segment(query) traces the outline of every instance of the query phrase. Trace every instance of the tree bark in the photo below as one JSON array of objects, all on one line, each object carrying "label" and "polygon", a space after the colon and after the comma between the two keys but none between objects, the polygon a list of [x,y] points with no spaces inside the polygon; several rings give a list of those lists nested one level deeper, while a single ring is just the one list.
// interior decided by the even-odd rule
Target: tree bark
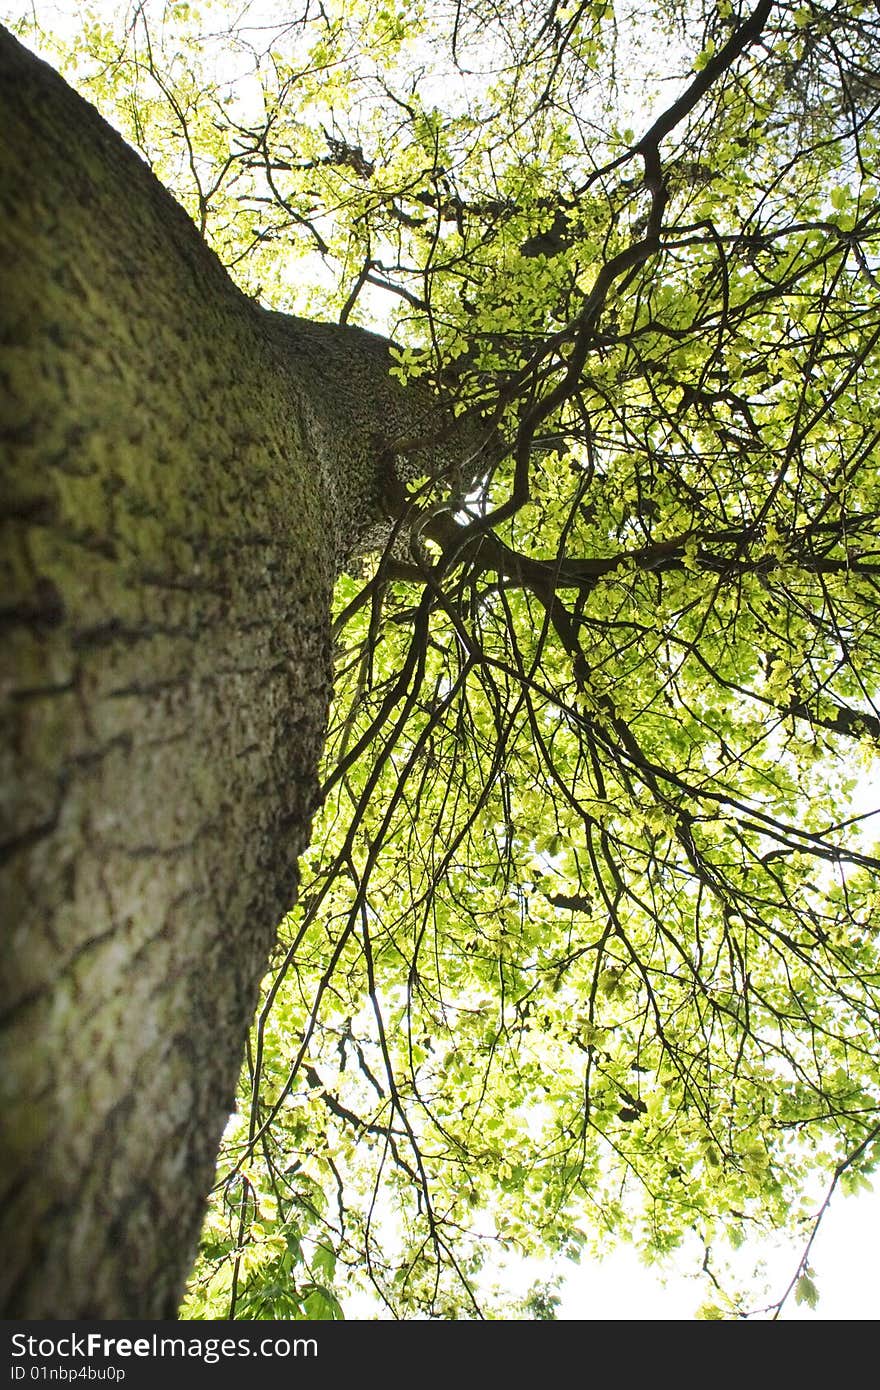
[{"label": "tree bark", "polygon": [[6,1317],[173,1317],[193,1257],[219,1139],[233,1101],[244,1041],[278,921],[295,899],[296,857],[307,841],[330,689],[330,593],[337,565],[379,515],[388,427],[413,435],[412,396],[388,380],[387,344],[367,333],[271,315],[240,294],[185,215],[132,150],[55,74],[0,29],[0,360],[2,715],[0,857],[3,946],[2,1019],[2,1308]]}]

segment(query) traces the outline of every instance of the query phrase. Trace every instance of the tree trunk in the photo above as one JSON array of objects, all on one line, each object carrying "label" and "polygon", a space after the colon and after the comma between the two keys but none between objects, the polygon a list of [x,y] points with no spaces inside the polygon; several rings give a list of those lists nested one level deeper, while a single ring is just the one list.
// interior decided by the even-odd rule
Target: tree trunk
[{"label": "tree trunk", "polygon": [[3,759],[0,810],[3,934],[2,1195],[2,1304],[5,1317],[172,1317],[189,1269],[257,995],[278,921],[295,898],[295,860],[307,840],[330,688],[329,604],[337,563],[375,517],[389,417],[411,434],[407,394],[387,381],[387,344],[367,333],[270,315],[240,294],[183,213],[134,152],[56,75],[0,29],[0,385]]}]

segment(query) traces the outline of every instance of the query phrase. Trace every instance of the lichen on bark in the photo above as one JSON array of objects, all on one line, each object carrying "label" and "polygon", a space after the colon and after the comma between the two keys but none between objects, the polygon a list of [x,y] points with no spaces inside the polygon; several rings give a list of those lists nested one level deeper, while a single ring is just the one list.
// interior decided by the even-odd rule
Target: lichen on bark
[{"label": "lichen on bark", "polygon": [[56,75],[0,30],[0,204],[4,249],[0,279],[0,448],[2,452],[2,783],[0,819],[4,959],[0,1099],[4,1122],[1,1302],[7,1317],[173,1317],[196,1241],[220,1134],[231,1107],[244,1041],[278,920],[295,897],[297,856],[308,839],[330,689],[329,613],[333,577],[383,511],[390,422],[405,435],[434,423],[427,397],[391,381],[387,344],[367,333],[271,315],[240,294],[184,214],[133,151]]}]

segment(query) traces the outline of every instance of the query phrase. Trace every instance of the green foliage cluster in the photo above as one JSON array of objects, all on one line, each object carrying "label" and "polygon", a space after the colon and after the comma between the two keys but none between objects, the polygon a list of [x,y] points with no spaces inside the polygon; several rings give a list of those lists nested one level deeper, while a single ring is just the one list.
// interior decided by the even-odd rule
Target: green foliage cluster
[{"label": "green foliage cluster", "polygon": [[[553,1316],[554,1291],[537,1289],[518,1311],[487,1293],[498,1258],[509,1251],[578,1255],[624,1237],[660,1257],[697,1232],[717,1286],[705,1317],[747,1314],[754,1292],[726,1290],[709,1252],[781,1228],[811,1236],[823,1208],[815,1182],[857,1189],[877,1160],[880,894],[865,793],[879,742],[880,206],[877,195],[880,23],[861,1],[666,3],[653,12],[607,3],[335,0],[281,26],[250,5],[233,22],[222,6],[143,3],[110,19],[85,10],[77,32],[54,35],[88,93],[148,156],[244,287],[277,307],[385,327],[398,342],[401,375],[427,375],[455,411],[480,409],[507,444],[498,463],[451,504],[421,509],[411,565],[383,558],[337,585],[337,693],[326,751],[324,799],[296,908],[282,926],[186,1310],[188,1316],[338,1317],[350,1291],[368,1287],[394,1317]],[[808,1247],[791,1286],[798,1301],[816,1300]]]}]

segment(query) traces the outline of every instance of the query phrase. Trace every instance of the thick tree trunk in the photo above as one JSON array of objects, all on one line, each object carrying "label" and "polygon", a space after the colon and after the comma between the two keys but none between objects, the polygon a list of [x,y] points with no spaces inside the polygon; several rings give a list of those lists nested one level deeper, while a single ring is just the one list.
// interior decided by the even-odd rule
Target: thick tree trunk
[{"label": "thick tree trunk", "polygon": [[0,811],[3,990],[1,1300],[6,1317],[173,1317],[188,1272],[253,1009],[277,922],[294,899],[296,858],[308,834],[330,686],[328,627],[331,586],[339,559],[371,517],[381,484],[377,442],[390,413],[406,425],[406,397],[388,386],[385,344],[368,334],[269,315],[239,294],[191,224],[138,158],[61,79],[0,30],[0,386],[3,760]]}]

